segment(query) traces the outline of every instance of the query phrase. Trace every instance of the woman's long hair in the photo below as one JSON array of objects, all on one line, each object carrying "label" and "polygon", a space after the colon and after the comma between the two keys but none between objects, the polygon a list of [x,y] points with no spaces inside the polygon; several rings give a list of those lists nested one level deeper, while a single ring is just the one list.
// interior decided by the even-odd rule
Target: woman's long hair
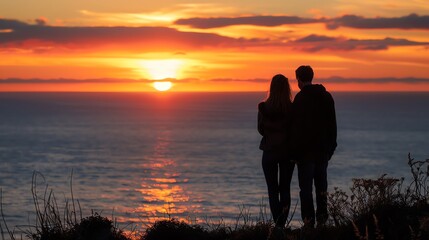
[{"label": "woman's long hair", "polygon": [[283,74],[278,74],[273,77],[270,85],[270,89],[269,94],[265,102],[268,108],[273,111],[279,113],[285,114],[290,110],[292,101],[291,100],[291,91],[288,79]]}]

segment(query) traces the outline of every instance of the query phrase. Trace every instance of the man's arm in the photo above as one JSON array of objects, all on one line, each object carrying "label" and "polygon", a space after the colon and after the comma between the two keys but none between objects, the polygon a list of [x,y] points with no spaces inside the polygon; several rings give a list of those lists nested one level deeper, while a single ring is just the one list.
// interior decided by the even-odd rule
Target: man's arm
[{"label": "man's arm", "polygon": [[299,156],[300,153],[302,153],[302,146],[304,146],[304,138],[302,134],[303,127],[303,122],[305,115],[304,110],[305,112],[305,109],[304,102],[301,96],[302,95],[298,93],[295,97],[294,101],[292,105],[291,118],[290,138],[290,147],[291,151],[294,156]]},{"label": "man's arm", "polygon": [[327,117],[328,115],[328,130],[329,146],[329,150],[328,154],[329,160],[332,156],[337,146],[337,125],[336,120],[335,103],[331,95],[329,94],[329,98],[328,112]]}]

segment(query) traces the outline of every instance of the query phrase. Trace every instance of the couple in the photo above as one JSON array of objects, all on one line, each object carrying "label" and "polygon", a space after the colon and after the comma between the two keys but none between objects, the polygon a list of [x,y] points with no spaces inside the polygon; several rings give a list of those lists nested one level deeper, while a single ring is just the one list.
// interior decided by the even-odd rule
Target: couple
[{"label": "couple", "polygon": [[[298,178],[300,190],[301,216],[305,226],[313,228],[317,220],[317,225],[324,225],[328,219],[327,204],[327,167],[337,145],[336,141],[337,131],[334,101],[330,93],[321,85],[312,83],[314,72],[310,66],[300,66],[295,72],[299,87],[301,91],[297,93],[292,104],[290,86],[287,78],[279,73],[272,78],[269,94],[266,100],[258,105],[258,130],[262,137],[260,148],[263,152],[262,165],[268,189],[270,209],[275,223],[277,227],[284,227],[287,220],[291,204],[290,185],[295,165],[296,163],[298,170]],[[313,182],[315,187],[316,204],[317,210],[315,211],[313,201]]]}]

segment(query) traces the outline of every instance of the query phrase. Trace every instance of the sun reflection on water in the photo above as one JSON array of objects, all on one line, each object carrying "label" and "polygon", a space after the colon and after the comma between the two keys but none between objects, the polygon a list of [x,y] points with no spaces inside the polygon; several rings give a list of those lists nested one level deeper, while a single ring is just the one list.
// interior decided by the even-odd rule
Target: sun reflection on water
[{"label": "sun reflection on water", "polygon": [[188,203],[190,192],[183,189],[183,184],[187,182],[187,179],[182,179],[180,173],[177,172],[178,164],[174,158],[169,155],[169,150],[171,146],[171,140],[170,131],[161,131],[156,140],[154,147],[154,152],[149,161],[142,164],[144,169],[150,169],[150,176],[141,179],[140,188],[136,189],[142,196],[141,204],[136,208],[136,212],[138,213],[148,221],[152,222],[170,217],[174,217],[182,220],[186,220],[184,216],[192,210],[195,214],[195,209],[199,207]]}]

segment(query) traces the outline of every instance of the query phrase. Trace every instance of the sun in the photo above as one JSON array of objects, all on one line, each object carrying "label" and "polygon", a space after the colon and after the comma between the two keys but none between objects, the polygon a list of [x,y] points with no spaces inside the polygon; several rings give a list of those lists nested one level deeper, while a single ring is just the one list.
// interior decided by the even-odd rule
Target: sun
[{"label": "sun", "polygon": [[171,89],[172,85],[172,82],[168,81],[155,81],[153,84],[153,86],[156,90],[161,91],[166,91],[170,89]]},{"label": "sun", "polygon": [[178,59],[163,59],[159,60],[143,60],[140,62],[142,67],[147,74],[149,75],[152,80],[161,80],[169,78],[177,78],[179,74],[179,71],[182,65],[183,65],[183,61]]},{"label": "sun", "polygon": [[152,85],[156,90],[161,91],[166,91],[170,90],[173,85],[172,81],[181,77],[181,74],[185,66],[186,61],[182,59],[147,59],[138,61],[139,67],[139,72],[150,80],[153,81]]}]

